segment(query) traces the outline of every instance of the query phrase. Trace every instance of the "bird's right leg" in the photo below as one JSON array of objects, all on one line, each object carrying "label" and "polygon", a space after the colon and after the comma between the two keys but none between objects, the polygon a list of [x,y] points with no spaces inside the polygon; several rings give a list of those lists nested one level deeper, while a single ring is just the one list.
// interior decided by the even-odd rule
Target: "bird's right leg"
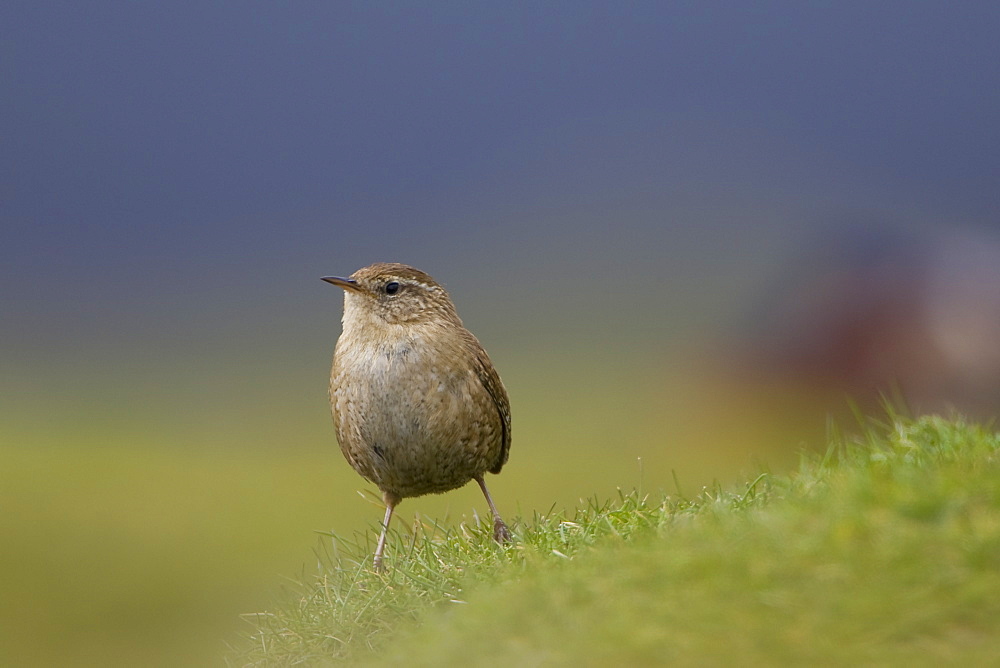
[{"label": "bird's right leg", "polygon": [[374,556],[374,566],[375,570],[380,572],[384,570],[382,557],[387,537],[388,527],[395,507],[401,499],[397,496],[386,491],[383,491],[383,499],[386,506],[386,510],[382,525],[382,530],[376,548]]}]

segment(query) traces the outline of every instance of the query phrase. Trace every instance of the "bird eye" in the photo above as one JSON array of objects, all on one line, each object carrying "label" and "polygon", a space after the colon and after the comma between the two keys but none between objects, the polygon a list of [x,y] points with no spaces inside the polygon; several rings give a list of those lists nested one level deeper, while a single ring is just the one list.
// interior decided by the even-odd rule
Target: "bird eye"
[{"label": "bird eye", "polygon": [[395,294],[399,291],[400,286],[398,282],[393,281],[386,284],[384,289],[386,294],[391,295]]}]

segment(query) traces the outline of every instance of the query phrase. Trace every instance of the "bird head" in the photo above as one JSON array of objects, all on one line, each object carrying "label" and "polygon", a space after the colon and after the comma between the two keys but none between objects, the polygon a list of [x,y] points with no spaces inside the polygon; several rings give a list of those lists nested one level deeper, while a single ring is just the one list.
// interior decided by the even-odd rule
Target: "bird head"
[{"label": "bird head", "polygon": [[440,321],[461,325],[454,306],[446,290],[427,274],[413,267],[397,263],[376,263],[357,270],[347,278],[332,276],[321,279],[345,290],[345,321],[348,317],[359,316],[394,324]]}]

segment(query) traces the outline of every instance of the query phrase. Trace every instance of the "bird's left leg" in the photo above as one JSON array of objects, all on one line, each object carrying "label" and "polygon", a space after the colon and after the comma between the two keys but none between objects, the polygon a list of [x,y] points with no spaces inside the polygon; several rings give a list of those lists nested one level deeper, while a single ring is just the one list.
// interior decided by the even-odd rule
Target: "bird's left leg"
[{"label": "bird's left leg", "polygon": [[479,485],[486,499],[493,517],[494,527],[493,536],[496,542],[503,544],[511,541],[512,537],[508,528],[500,516],[487,488],[484,480],[482,474],[475,476],[475,479]]}]

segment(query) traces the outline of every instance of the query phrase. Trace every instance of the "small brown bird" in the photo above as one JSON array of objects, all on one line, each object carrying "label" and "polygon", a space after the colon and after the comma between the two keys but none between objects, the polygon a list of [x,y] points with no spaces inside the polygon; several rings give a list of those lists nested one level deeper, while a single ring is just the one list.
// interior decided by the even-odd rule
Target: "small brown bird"
[{"label": "small brown bird", "polygon": [[510,541],[510,534],[492,500],[483,478],[485,471],[498,474],[507,460],[512,433],[508,395],[491,361],[478,340],[463,325],[446,290],[427,274],[410,266],[394,263],[377,263],[360,269],[347,278],[327,277],[321,279],[345,289],[342,333],[336,344],[330,380],[330,400],[338,441],[345,457],[355,470],[381,489],[386,510],[374,557],[375,569],[381,569],[387,529],[396,505],[404,498],[446,492],[476,479],[485,496],[494,520],[494,537],[497,542]]}]

